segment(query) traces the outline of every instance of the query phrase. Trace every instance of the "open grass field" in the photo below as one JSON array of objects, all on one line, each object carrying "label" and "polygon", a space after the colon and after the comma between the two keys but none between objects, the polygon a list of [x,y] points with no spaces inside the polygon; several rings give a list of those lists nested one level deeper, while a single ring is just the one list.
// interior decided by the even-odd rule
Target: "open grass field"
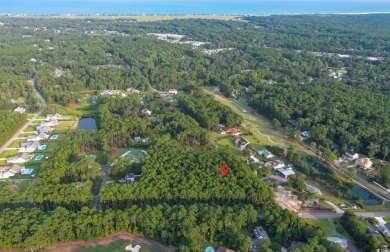
[{"label": "open grass field", "polygon": [[18,154],[18,150],[7,150],[3,151],[0,155],[0,158],[6,158],[14,156]]},{"label": "open grass field", "polygon": [[107,160],[105,156],[102,151],[89,151],[80,153],[79,152],[79,156],[82,157],[90,158],[94,158],[96,162],[102,165],[105,165],[107,161],[105,160]]},{"label": "open grass field", "polygon": [[383,217],[384,221],[388,222],[389,224],[390,222],[390,217]]},{"label": "open grass field", "polygon": [[[244,120],[242,126],[247,130],[253,133],[253,138],[258,145],[277,145],[281,147],[288,148],[291,144],[295,145],[296,149],[300,152],[313,155],[313,153],[306,148],[300,145],[290,141],[283,133],[277,130],[274,130],[268,119],[267,119],[253,111],[253,109],[233,99],[226,98],[221,95],[209,87],[208,88],[204,88],[205,92],[214,96],[215,100],[216,100],[225,105],[230,107],[234,111],[242,116]],[[247,112],[243,112],[244,108]]]},{"label": "open grass field", "polygon": [[311,225],[318,226],[322,228],[326,234],[331,234],[332,232],[332,226],[330,222],[326,219],[303,219],[306,223]]},{"label": "open grass field", "polygon": [[65,129],[73,128],[77,128],[77,121],[73,120],[68,120],[70,121],[59,121],[59,123],[55,128],[56,130]]},{"label": "open grass field", "polygon": [[142,246],[141,247],[140,252],[156,252],[160,251],[153,246],[138,242],[134,242],[127,240],[119,240],[108,244],[103,244],[91,247],[82,247],[72,250],[72,252],[108,252],[106,251],[115,252],[119,252],[126,251],[125,247],[132,243],[133,246],[138,245]]}]

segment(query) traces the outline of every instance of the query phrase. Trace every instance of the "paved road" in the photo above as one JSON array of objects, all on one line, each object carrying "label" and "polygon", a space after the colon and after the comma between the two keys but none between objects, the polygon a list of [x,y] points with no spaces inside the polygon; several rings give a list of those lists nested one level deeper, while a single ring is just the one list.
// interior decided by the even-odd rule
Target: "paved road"
[{"label": "paved road", "polygon": [[[21,133],[25,131],[28,126],[40,115],[42,111],[40,111],[36,114],[34,114],[34,116],[27,121],[17,132],[13,134],[11,138],[3,144],[4,145],[0,147],[0,153],[4,151],[12,142],[16,140]],[[34,91],[37,96],[41,101],[43,107],[47,105],[46,102],[41,94],[37,91],[36,86],[36,74],[34,74],[33,81],[33,85]]]},{"label": "paved road", "polygon": [[[332,219],[339,218],[341,217],[343,213],[326,212],[301,212],[301,218],[309,218],[307,219],[314,218],[318,218],[327,219],[331,218]],[[360,217],[366,218],[373,217],[390,217],[390,212],[355,212],[356,215]]]},{"label": "paved road", "polygon": [[100,194],[102,190],[102,188],[106,185],[108,178],[108,169],[112,168],[110,167],[112,166],[103,166],[100,171],[103,176],[103,178],[100,185],[99,190],[96,196],[95,197],[95,202],[94,207],[98,210],[100,210],[101,205],[100,200]]},{"label": "paved road", "polygon": [[39,112],[38,114],[35,114],[31,119],[27,120],[27,121],[17,132],[12,135],[12,137],[7,140],[0,148],[0,153],[4,151],[12,142],[16,140],[21,133],[26,130],[26,128],[30,125],[33,120],[39,116]]}]

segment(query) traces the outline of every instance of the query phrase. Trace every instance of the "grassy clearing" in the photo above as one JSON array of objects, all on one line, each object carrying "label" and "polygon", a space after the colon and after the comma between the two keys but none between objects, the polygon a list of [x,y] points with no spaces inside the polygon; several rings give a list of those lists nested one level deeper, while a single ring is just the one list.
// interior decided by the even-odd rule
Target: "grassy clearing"
[{"label": "grassy clearing", "polygon": [[[277,145],[285,148],[293,144],[298,151],[307,154],[315,155],[306,148],[298,144],[291,142],[283,133],[273,129],[272,125],[270,124],[269,120],[260,115],[255,113],[253,109],[232,99],[225,98],[211,88],[204,88],[205,92],[214,96],[215,100],[229,107],[234,111],[242,116],[244,120],[242,126],[247,130],[253,133],[252,137],[258,139],[260,145]],[[244,108],[247,112],[243,112]],[[260,131],[260,133],[257,132]]]},{"label": "grassy clearing", "polygon": [[105,155],[102,151],[89,151],[85,152],[79,153],[79,156],[82,157],[94,158],[96,162],[102,165],[105,165],[107,159]]},{"label": "grassy clearing", "polygon": [[75,128],[77,127],[77,121],[73,120],[68,120],[70,121],[59,121],[59,123],[56,127],[56,130],[64,129]]},{"label": "grassy clearing", "polygon": [[389,224],[390,222],[390,217],[383,217],[384,221],[388,222]]},{"label": "grassy clearing", "polygon": [[6,158],[14,156],[18,154],[18,150],[8,150],[4,151],[0,154],[0,158]]},{"label": "grassy clearing", "polygon": [[390,211],[390,208],[388,208],[381,204],[377,205],[373,205],[371,206],[369,205],[365,205],[364,208],[365,211],[374,212],[386,212]]},{"label": "grassy clearing", "polygon": [[17,141],[13,141],[8,147],[9,148],[19,148],[21,143],[24,141],[22,140],[15,140]]},{"label": "grassy clearing", "polygon": [[104,252],[108,251],[113,252],[120,252],[125,251],[125,247],[132,243],[133,246],[138,245],[142,246],[141,247],[140,252],[156,252],[160,251],[158,249],[151,245],[144,244],[139,242],[134,242],[127,240],[119,240],[108,244],[104,244],[91,247],[82,247],[72,250],[72,252]]},{"label": "grassy clearing", "polygon": [[304,221],[308,224],[321,227],[327,235],[332,233],[332,226],[330,222],[326,219],[304,219]]}]

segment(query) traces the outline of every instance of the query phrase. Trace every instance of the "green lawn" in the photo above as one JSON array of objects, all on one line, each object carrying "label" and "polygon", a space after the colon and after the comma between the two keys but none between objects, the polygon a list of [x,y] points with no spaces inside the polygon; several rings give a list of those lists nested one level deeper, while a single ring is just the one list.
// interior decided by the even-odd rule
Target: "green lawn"
[{"label": "green lawn", "polygon": [[390,222],[390,217],[383,217],[384,221],[388,222],[389,224]]},{"label": "green lawn", "polygon": [[24,142],[22,141],[24,140],[15,140],[17,141],[13,141],[8,147],[9,148],[19,148],[20,147],[20,143]]},{"label": "green lawn", "polygon": [[91,247],[81,247],[73,250],[72,252],[119,252],[126,251],[125,247],[131,244],[134,246],[136,245],[140,245],[141,247],[140,252],[158,252],[159,250],[153,246],[152,245],[148,245],[138,242],[134,242],[127,240],[120,240],[104,245],[99,245]]},{"label": "green lawn", "polygon": [[90,158],[94,158],[96,162],[102,165],[106,164],[106,160],[105,156],[102,151],[87,151],[89,152],[85,152],[79,153],[79,156],[84,157]]},{"label": "green lawn", "polygon": [[[285,148],[293,144],[299,152],[305,152],[303,153],[308,154],[314,155],[314,153],[310,151],[306,148],[298,144],[290,142],[288,138],[281,131],[274,130],[268,119],[260,115],[257,116],[252,108],[244,104],[238,105],[241,103],[232,99],[226,98],[222,96],[213,90],[213,88],[208,87],[203,89],[207,93],[213,95],[215,100],[231,108],[235,112],[242,116],[244,120],[242,124],[243,128],[252,132],[254,137],[255,137],[260,141],[255,144],[266,145],[278,145]],[[243,113],[243,107],[247,112]],[[271,140],[270,142],[269,137]]]},{"label": "green lawn", "polygon": [[6,158],[14,156],[18,154],[18,150],[8,150],[4,151],[0,154],[0,158]]},{"label": "green lawn", "polygon": [[304,219],[304,221],[308,224],[321,227],[327,235],[332,233],[332,226],[330,222],[326,219]]}]

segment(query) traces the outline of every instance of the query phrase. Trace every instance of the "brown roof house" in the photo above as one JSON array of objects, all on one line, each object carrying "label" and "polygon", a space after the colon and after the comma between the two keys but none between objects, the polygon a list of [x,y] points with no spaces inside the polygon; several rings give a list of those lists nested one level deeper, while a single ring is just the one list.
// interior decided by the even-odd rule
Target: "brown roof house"
[{"label": "brown roof house", "polygon": [[219,246],[216,250],[216,252],[234,252],[236,251],[223,247]]},{"label": "brown roof house", "polygon": [[30,158],[28,154],[26,153],[21,153],[13,157],[7,159],[7,163],[24,163],[28,161],[29,161]]}]

